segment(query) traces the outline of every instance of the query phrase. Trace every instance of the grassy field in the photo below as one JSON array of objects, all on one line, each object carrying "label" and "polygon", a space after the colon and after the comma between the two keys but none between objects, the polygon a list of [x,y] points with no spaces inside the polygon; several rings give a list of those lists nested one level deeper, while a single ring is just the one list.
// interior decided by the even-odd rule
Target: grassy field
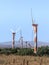
[{"label": "grassy field", "polygon": [[8,56],[3,54],[1,55],[0,56],[0,65],[49,65],[49,57],[44,56],[40,57],[36,56],[24,56],[12,55],[8,55]]}]

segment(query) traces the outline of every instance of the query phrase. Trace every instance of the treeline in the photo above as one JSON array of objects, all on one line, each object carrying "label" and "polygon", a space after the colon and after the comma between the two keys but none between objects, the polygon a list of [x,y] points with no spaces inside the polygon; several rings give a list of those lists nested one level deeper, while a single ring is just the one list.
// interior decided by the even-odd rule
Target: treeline
[{"label": "treeline", "polygon": [[49,47],[47,45],[46,47],[42,46],[44,47],[39,47],[36,54],[34,54],[34,50],[30,48],[13,48],[15,49],[10,48],[6,48],[0,49],[0,54],[4,54],[9,55],[9,54],[22,55],[28,55],[39,56],[43,56],[44,55],[49,56]]}]

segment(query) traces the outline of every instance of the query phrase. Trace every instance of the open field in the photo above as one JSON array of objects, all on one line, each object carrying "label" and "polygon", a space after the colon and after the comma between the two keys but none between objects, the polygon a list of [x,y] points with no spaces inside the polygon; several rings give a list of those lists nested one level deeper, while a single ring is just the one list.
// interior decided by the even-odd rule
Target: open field
[{"label": "open field", "polygon": [[43,56],[42,57],[36,56],[24,56],[12,55],[8,55],[8,56],[3,54],[1,55],[0,56],[0,65],[49,65],[49,57]]}]

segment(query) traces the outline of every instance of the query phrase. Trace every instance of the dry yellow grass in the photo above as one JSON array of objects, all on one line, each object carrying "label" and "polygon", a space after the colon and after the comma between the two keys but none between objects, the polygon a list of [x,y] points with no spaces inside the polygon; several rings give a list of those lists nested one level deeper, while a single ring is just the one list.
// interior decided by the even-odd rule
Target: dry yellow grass
[{"label": "dry yellow grass", "polygon": [[29,56],[24,56],[12,55],[8,55],[8,56],[3,54],[1,55],[0,56],[0,65],[49,65],[49,57],[44,56],[42,57]]}]

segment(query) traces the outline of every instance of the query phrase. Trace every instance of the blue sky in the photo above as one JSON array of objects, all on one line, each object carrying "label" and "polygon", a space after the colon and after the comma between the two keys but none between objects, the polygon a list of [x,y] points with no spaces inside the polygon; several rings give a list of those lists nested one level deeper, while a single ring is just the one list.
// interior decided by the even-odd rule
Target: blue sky
[{"label": "blue sky", "polygon": [[[31,7],[32,9],[32,15],[35,22],[36,23],[38,24],[38,41],[49,42],[49,0],[0,0],[0,42],[2,42],[11,41],[12,39],[12,34],[10,30],[12,28],[14,30],[18,29],[16,28],[21,28],[23,37],[24,37],[24,40],[33,40],[34,35],[32,34],[34,34],[32,30],[32,26],[31,13]],[[19,40],[20,34],[20,30],[16,35],[15,39],[18,40]]]}]

